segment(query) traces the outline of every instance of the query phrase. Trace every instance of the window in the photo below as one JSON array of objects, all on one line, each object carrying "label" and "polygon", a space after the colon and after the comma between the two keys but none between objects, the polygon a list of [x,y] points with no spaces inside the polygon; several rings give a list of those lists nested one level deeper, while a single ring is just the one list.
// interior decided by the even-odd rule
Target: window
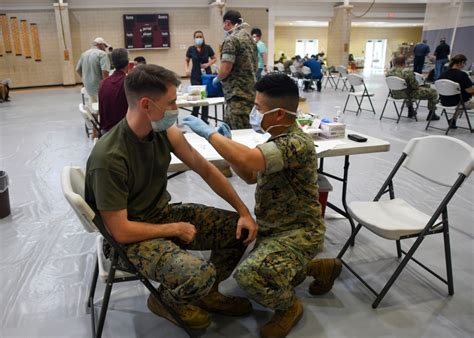
[{"label": "window", "polygon": [[299,55],[303,57],[307,54],[310,56],[314,54],[315,55],[318,53],[319,49],[319,44],[317,39],[297,39],[296,42],[295,51],[295,55]]}]

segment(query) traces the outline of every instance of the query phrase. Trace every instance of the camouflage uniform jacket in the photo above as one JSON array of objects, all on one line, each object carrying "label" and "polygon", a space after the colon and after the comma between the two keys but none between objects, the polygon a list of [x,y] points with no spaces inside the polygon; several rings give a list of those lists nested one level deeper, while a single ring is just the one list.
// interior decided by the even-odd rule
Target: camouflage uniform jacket
[{"label": "camouflage uniform jacket", "polygon": [[233,63],[232,69],[228,77],[222,81],[222,86],[224,94],[226,100],[236,97],[253,101],[255,96],[255,92],[254,88],[256,76],[256,72],[258,61],[258,54],[256,44],[248,32],[243,29],[237,29],[236,32],[227,37],[223,43],[221,51],[221,61],[227,61]]},{"label": "camouflage uniform jacket", "polygon": [[412,70],[396,67],[392,67],[394,68],[390,69],[386,75],[387,77],[391,76],[395,76],[401,78],[405,80],[407,84],[407,89],[400,91],[392,91],[392,94],[395,99],[402,99],[407,97],[413,97],[418,89],[419,86],[414,73]]},{"label": "camouflage uniform jacket", "polygon": [[321,214],[321,209],[318,198],[317,171],[317,158],[314,144],[312,138],[306,134],[294,123],[284,133],[270,139],[265,143],[258,146],[265,158],[266,168],[264,172],[258,172],[257,180],[255,213],[259,227],[259,239],[278,237],[285,240],[299,250],[303,248],[311,248],[317,252],[322,249],[325,227]]}]

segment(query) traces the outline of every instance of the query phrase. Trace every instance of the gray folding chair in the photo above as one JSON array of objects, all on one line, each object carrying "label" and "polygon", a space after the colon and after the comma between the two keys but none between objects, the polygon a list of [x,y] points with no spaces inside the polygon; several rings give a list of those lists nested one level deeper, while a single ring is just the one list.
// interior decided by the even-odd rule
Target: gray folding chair
[{"label": "gray folding chair", "polygon": [[[351,86],[344,106],[343,113],[345,113],[349,99],[350,97],[354,97],[358,105],[356,112],[356,116],[363,110],[368,110],[362,108],[362,105],[364,98],[368,98],[369,101],[372,108],[372,111],[375,115],[376,113],[374,108],[370,97],[375,95],[373,93],[369,93],[366,86],[362,76],[357,74],[352,74],[347,75],[347,80]],[[356,87],[363,89],[358,91],[355,90]],[[359,99],[357,99],[360,98],[360,102]]]},{"label": "gray folding chair", "polygon": [[[419,86],[424,86],[426,83],[425,79],[422,74],[415,72],[414,71],[415,77],[415,78]],[[421,100],[420,98],[417,102],[417,104],[415,110],[417,111],[420,105]],[[426,107],[425,105],[424,107]]]},{"label": "gray folding chair", "polygon": [[[395,120],[399,123],[401,117],[405,106],[407,102],[407,99],[395,99],[393,96],[393,91],[403,91],[407,90],[407,84],[405,80],[399,77],[394,76],[390,76],[386,78],[386,82],[389,90],[389,92],[384,105],[380,118],[380,120],[383,118]],[[388,117],[384,116],[384,114],[387,104],[390,100],[393,104],[397,115],[397,118]],[[402,104],[399,112],[397,102]],[[415,119],[417,122],[416,114]]]},{"label": "gray folding chair", "polygon": [[[447,135],[453,124],[455,120],[461,118],[464,113],[469,127],[457,126],[457,127],[462,129],[466,129],[473,133],[474,131],[470,121],[469,114],[474,113],[474,110],[467,110],[465,106],[461,91],[460,85],[457,83],[446,79],[442,79],[435,82],[435,86],[440,96],[456,96],[459,97],[458,105],[452,106],[445,106],[440,103],[436,105],[437,109],[441,109],[441,116],[444,115],[448,124],[448,128],[447,129],[431,126],[431,114],[425,129],[431,128],[445,131],[445,135]],[[448,116],[448,112],[453,114],[451,121]],[[441,97],[440,97],[439,102],[441,102]]]},{"label": "gray folding chair", "polygon": [[[87,232],[100,234],[97,241],[97,255],[94,273],[92,279],[87,303],[91,314],[92,337],[101,338],[112,289],[114,283],[140,280],[145,286],[168,311],[182,328],[187,332],[190,337],[195,337],[194,333],[187,326],[169,305],[163,301],[160,295],[148,279],[141,274],[135,266],[131,263],[122,247],[112,237],[99,220],[95,213],[88,204],[84,201],[85,177],[84,171],[78,167],[65,166],[63,169],[61,177],[62,188],[64,196],[71,206],[84,228]],[[102,305],[100,313],[99,321],[96,325],[94,298],[97,282],[99,275],[106,283]],[[106,258],[103,252],[102,241],[104,240],[110,245],[111,249],[110,259]],[[117,269],[117,265],[119,258],[128,266],[127,272]]]},{"label": "gray folding chair", "polygon": [[[338,255],[345,267],[369,289],[377,297],[371,307],[376,308],[407,264],[411,260],[426,270],[447,285],[449,295],[453,295],[454,291],[449,234],[448,205],[455,193],[474,169],[474,149],[466,143],[457,139],[446,136],[429,136],[412,139],[408,142],[401,156],[383,184],[373,201],[355,202],[350,203],[348,212],[358,223],[357,227],[345,244]],[[403,258],[396,269],[380,292],[376,291],[342,258],[362,227],[366,228],[379,237],[388,240],[395,240],[398,259]],[[433,184],[448,187],[449,191],[441,197],[441,201],[436,205],[432,214],[427,214],[419,210],[401,198],[395,198],[394,187],[394,177],[402,166],[422,178],[426,185]],[[446,271],[447,279],[442,277],[412,256],[427,236],[435,234],[443,234]],[[407,251],[402,249],[401,240],[411,238],[415,240]],[[417,193],[423,198],[423,191],[411,191],[410,196]],[[388,193],[390,198],[381,201],[381,197]],[[367,244],[366,249],[372,247]],[[440,244],[439,251],[443,250]]]},{"label": "gray folding chair", "polygon": [[336,68],[336,69],[339,74],[337,78],[337,80],[335,90],[339,89],[338,88],[339,82],[342,81],[342,86],[341,90],[344,91],[344,89],[349,89],[347,85],[347,80],[348,72],[345,66],[341,65]]},{"label": "gray folding chair", "polygon": [[323,65],[321,66],[324,77],[325,79],[326,77],[326,82],[324,86],[324,88],[326,88],[328,83],[330,84],[331,88],[336,88],[336,78],[329,70],[327,66]]}]

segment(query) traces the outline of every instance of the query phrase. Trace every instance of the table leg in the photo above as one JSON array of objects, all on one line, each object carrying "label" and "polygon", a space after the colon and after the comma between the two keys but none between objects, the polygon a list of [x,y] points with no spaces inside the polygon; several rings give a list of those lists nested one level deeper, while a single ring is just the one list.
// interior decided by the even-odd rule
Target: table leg
[{"label": "table leg", "polygon": [[[327,202],[327,206],[333,210],[347,218],[349,220],[351,228],[351,237],[355,230],[355,225],[354,221],[348,212],[346,197],[347,197],[348,174],[350,162],[349,161],[349,155],[346,154],[344,164],[344,172],[342,178],[325,172],[323,171],[324,165],[324,160],[322,157],[320,160],[320,166],[318,170],[319,173],[323,174],[328,177],[343,182],[342,191],[342,203],[344,210],[343,210],[330,202]],[[351,247],[354,243],[352,240]]]}]

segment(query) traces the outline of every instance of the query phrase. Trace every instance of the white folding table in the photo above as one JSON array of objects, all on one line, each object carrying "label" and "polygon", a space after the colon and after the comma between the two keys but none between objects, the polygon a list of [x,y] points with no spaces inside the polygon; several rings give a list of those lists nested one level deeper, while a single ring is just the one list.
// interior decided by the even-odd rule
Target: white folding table
[{"label": "white folding table", "polygon": [[[315,140],[317,155],[320,161],[318,171],[319,173],[336,180],[342,182],[342,194],[341,198],[343,210],[332,203],[328,201],[327,206],[345,217],[349,220],[352,233],[355,229],[355,225],[353,220],[347,210],[347,203],[346,199],[347,195],[349,164],[349,156],[354,155],[382,152],[386,152],[390,150],[390,143],[384,140],[358,133],[358,135],[368,138],[366,142],[356,142],[347,138],[347,134],[355,133],[347,129],[345,138],[337,139],[319,139]],[[227,163],[217,152],[208,141],[194,133],[186,133],[185,136],[189,143],[204,157],[212,163],[216,165],[221,165]],[[232,136],[234,141],[244,144],[252,148],[264,142],[269,138],[269,134],[264,135],[256,133],[250,129],[232,130]],[[324,171],[324,162],[325,158],[333,157],[344,156],[343,176],[341,177]],[[180,174],[189,168],[172,154],[172,157],[168,172],[174,172],[168,176],[170,178]]]}]

